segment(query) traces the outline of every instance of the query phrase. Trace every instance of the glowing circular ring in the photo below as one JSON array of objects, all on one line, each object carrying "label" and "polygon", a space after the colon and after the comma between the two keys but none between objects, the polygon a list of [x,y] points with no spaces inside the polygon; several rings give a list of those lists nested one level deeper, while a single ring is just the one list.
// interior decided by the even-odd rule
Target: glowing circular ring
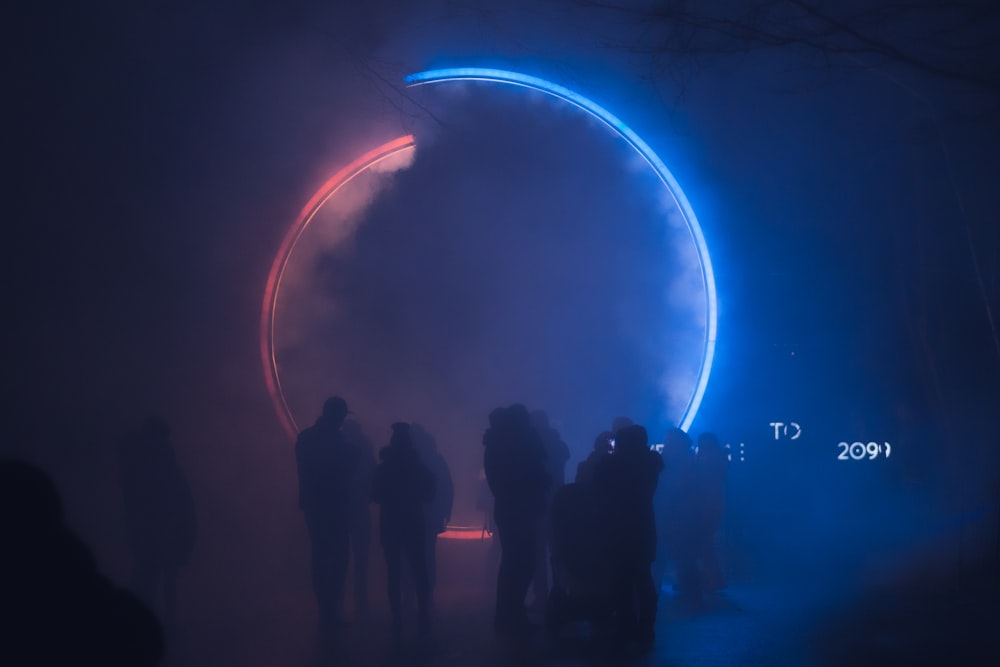
[{"label": "glowing circular ring", "polygon": [[[713,363],[717,325],[717,302],[714,275],[703,232],[690,205],[676,181],[665,165],[650,147],[619,119],[602,107],[564,87],[538,78],[509,71],[479,68],[451,68],[414,73],[404,79],[411,86],[451,81],[470,80],[501,83],[529,88],[555,97],[578,107],[606,125],[627,142],[653,169],[680,210],[698,251],[706,294],[706,325],[705,346],[696,386],[685,409],[679,427],[685,430],[689,428],[701,403]],[[302,235],[322,206],[344,186],[379,162],[415,146],[414,136],[407,135],[386,143],[361,156],[332,176],[310,199],[284,237],[271,267],[265,289],[261,320],[260,350],[268,392],[284,429],[293,440],[299,430],[283,395],[274,350],[274,311],[283,275],[291,254]]]},{"label": "glowing circular ring", "polygon": [[406,135],[386,143],[364,154],[340,170],[324,183],[310,199],[286,233],[271,267],[266,284],[262,310],[260,334],[260,349],[266,384],[274,407],[283,427],[293,441],[297,436],[298,427],[284,397],[274,351],[274,312],[284,272],[291,254],[305,230],[325,203],[344,186],[373,166],[401,152],[416,147],[413,135]]},{"label": "glowing circular ring", "polygon": [[652,168],[668,191],[681,212],[698,252],[706,295],[706,326],[705,345],[697,383],[685,409],[679,425],[682,430],[688,430],[701,404],[710,374],[714,357],[717,327],[717,300],[714,274],[705,238],[693,210],[679,185],[660,158],[637,134],[618,118],[594,102],[560,85],[535,77],[514,72],[487,68],[449,68],[420,72],[405,77],[405,81],[412,86],[451,81],[469,80],[499,83],[520,86],[547,94],[569,103],[585,111],[611,129],[628,143]]}]

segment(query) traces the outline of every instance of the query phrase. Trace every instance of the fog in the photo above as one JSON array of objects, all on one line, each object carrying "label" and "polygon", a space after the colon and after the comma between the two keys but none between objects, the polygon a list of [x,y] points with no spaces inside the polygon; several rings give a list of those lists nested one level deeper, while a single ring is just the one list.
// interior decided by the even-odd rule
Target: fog
[{"label": "fog", "polygon": [[[305,202],[338,169],[384,141],[413,132],[417,149],[354,180],[325,205],[292,254],[276,308],[275,353],[289,409],[300,427],[313,423],[327,395],[343,395],[377,447],[386,444],[393,420],[418,421],[436,436],[456,482],[455,523],[479,525],[475,500],[487,414],[495,406],[519,401],[547,411],[572,451],[568,477],[615,415],[630,415],[658,441],[684,411],[701,358],[704,298],[690,239],[655,176],[620,139],[578,110],[542,94],[496,84],[450,83],[404,90],[402,75],[438,66],[496,66],[555,80],[613,110],[655,149],[681,184],[704,228],[718,283],[720,311],[716,362],[692,434],[714,430],[732,449],[724,550],[733,581],[818,589],[816,600],[846,602],[923,579],[961,581],[996,559],[997,497],[996,411],[1000,373],[995,325],[998,291],[997,101],[994,92],[873,61],[843,63],[781,50],[669,63],[646,54],[643,27],[580,3],[377,3],[361,9],[327,5],[104,7],[84,16],[19,12],[8,138],[13,174],[5,179],[7,308],[4,454],[35,461],[55,480],[73,525],[112,581],[125,586],[132,563],[125,543],[115,446],[121,435],[151,413],[165,416],[198,507],[200,537],[180,582],[180,614],[189,664],[289,664],[309,657],[315,616],[293,451],[267,393],[259,351],[260,300],[279,243]],[[451,573],[465,603],[481,611],[493,603],[476,564]],[[892,455],[871,460],[838,460],[838,442],[892,442]],[[774,437],[776,421],[801,425],[801,438]],[[382,605],[383,583],[377,571],[370,596]]]},{"label": "fog", "polygon": [[388,423],[400,419],[419,422],[436,434],[461,489],[456,513],[468,522],[482,455],[479,441],[491,408],[519,401],[550,412],[579,461],[589,452],[593,437],[619,415],[628,413],[662,434],[669,422],[679,423],[692,395],[704,351],[706,298],[693,240],[657,176],[617,136],[576,109],[524,90],[458,83],[458,94],[436,96],[451,104],[435,114],[441,126],[425,148],[420,136],[410,165],[353,182],[334,196],[345,203],[322,212],[299,242],[276,306],[275,348],[283,386],[296,421],[308,425],[315,417],[320,397],[343,392],[375,440],[386,439]]}]

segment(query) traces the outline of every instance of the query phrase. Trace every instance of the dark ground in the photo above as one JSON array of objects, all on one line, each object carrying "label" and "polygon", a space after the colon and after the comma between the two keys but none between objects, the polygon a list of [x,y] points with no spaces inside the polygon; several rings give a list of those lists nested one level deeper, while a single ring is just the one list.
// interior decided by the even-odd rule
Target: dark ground
[{"label": "dark ground", "polygon": [[876,586],[864,594],[852,593],[835,577],[797,585],[748,580],[734,582],[727,590],[707,598],[700,610],[689,609],[667,590],[661,594],[655,651],[648,655],[610,655],[591,643],[568,635],[558,642],[546,641],[541,634],[525,642],[502,639],[493,634],[490,588],[489,541],[441,540],[438,548],[439,576],[434,629],[432,639],[420,642],[413,634],[415,617],[402,644],[392,642],[380,579],[380,554],[374,552],[373,611],[369,623],[354,623],[326,650],[315,633],[315,614],[307,580],[289,594],[284,607],[240,620],[209,619],[183,624],[174,640],[171,665],[287,665],[294,667],[333,665],[423,665],[436,667],[470,665],[615,665],[619,664],[687,666],[744,665],[832,666],[837,665],[1000,665],[1000,616],[988,568],[970,568],[967,574],[918,574],[901,583]]}]

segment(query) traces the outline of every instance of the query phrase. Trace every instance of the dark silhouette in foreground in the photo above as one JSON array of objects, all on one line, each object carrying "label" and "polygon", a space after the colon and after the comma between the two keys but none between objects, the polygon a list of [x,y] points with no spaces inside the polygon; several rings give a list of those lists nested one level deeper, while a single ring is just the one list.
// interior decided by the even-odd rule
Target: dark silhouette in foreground
[{"label": "dark silhouette in foreground", "polygon": [[296,443],[296,455],[299,479],[299,504],[305,515],[312,551],[312,571],[313,585],[319,608],[320,626],[321,631],[333,630],[344,623],[341,614],[349,556],[349,536],[351,513],[351,482],[359,463],[359,451],[348,445],[341,430],[348,413],[347,405],[343,398],[333,397],[325,401],[322,413],[314,425],[301,432]]},{"label": "dark silhouette in foreground", "polygon": [[144,667],[160,664],[164,649],[163,633],[153,613],[133,595],[112,585],[98,570],[90,551],[65,523],[60,497],[50,479],[40,470],[24,462],[6,460],[0,463],[0,528],[3,540],[3,566],[0,570],[0,615],[3,619],[3,639],[0,643],[0,665],[103,665],[113,667]]},{"label": "dark silhouette in foreground", "polygon": [[196,541],[197,529],[196,507],[188,482],[177,461],[171,441],[169,424],[161,417],[150,417],[134,432],[127,435],[120,444],[118,453],[120,480],[124,504],[126,532],[133,561],[131,588],[148,605],[159,613],[168,631],[174,627],[176,620],[177,579],[179,570],[188,562]]},{"label": "dark silhouette in foreground", "polygon": [[434,498],[434,478],[429,469],[423,464],[414,446],[409,424],[400,422],[392,425],[392,434],[389,445],[381,450],[373,481],[372,500],[380,506],[380,536],[387,567],[387,586],[394,634],[398,639],[403,633],[403,618],[401,596],[401,575],[402,559],[405,554],[413,577],[418,606],[418,625],[421,635],[429,632],[430,592],[426,559],[424,506]]},{"label": "dark silhouette in foreground", "polygon": [[501,546],[501,559],[497,581],[495,628],[502,633],[525,634],[533,630],[525,609],[525,598],[534,575],[538,553],[539,523],[545,511],[546,493],[551,481],[546,466],[545,451],[540,438],[531,423],[528,411],[523,405],[516,404],[505,409],[494,410],[490,417],[490,425],[483,437],[485,474],[494,498],[494,517]]}]

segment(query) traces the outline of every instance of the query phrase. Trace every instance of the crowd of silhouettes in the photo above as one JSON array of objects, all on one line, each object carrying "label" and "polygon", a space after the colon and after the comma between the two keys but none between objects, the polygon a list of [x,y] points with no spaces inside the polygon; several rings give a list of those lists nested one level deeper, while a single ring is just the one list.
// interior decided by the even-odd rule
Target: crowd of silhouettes
[{"label": "crowd of silhouettes", "polygon": [[[653,645],[658,596],[657,567],[673,566],[675,589],[692,600],[725,584],[714,544],[721,523],[727,457],[713,434],[703,434],[696,449],[687,433],[675,427],[666,434],[661,453],[650,446],[647,430],[624,416],[614,419],[610,430],[599,434],[588,457],[578,465],[574,481],[567,484],[565,467],[571,452],[544,412],[515,404],[493,410],[483,437],[483,489],[478,502],[499,545],[494,622],[496,631],[517,637],[533,634],[540,611],[549,630],[558,631],[560,620],[583,611],[615,646],[649,650]],[[386,565],[388,597],[395,637],[403,635],[405,592],[410,589],[416,600],[418,633],[428,633],[436,574],[436,542],[451,518],[454,483],[432,435],[418,423],[394,422],[388,444],[375,456],[358,423],[349,420],[346,400],[335,396],[327,400],[315,425],[300,432],[296,449],[300,479],[300,498],[312,544],[314,585],[324,632],[346,624],[342,612],[350,550],[354,559],[356,616],[363,617],[367,610],[367,569],[370,501],[379,506],[379,536]]]},{"label": "crowd of silhouettes", "polygon": [[[538,612],[543,610],[546,629],[557,635],[561,621],[573,616],[589,618],[596,636],[606,636],[614,646],[648,650],[653,646],[660,574],[673,570],[674,589],[688,602],[698,603],[704,594],[726,586],[715,542],[722,524],[728,457],[715,434],[702,433],[696,445],[683,429],[670,428],[659,451],[651,446],[646,429],[621,416],[595,438],[591,452],[577,467],[574,481],[565,480],[570,450],[545,413],[515,404],[493,410],[483,437],[482,489],[477,501],[499,546],[494,623],[499,633],[525,637],[535,631]],[[152,416],[120,440],[118,454],[127,541],[132,553],[132,594],[113,587],[98,571],[91,555],[65,524],[56,487],[40,470],[22,462],[0,461],[7,558],[4,604],[14,624],[4,651],[13,658],[20,651],[36,651],[41,664],[57,663],[66,656],[87,658],[88,664],[157,664],[164,653],[163,627],[169,632],[175,620],[178,574],[191,557],[197,534],[197,512],[190,486],[176,458],[166,420]],[[451,519],[454,491],[450,470],[432,435],[419,424],[396,422],[378,455],[342,397],[327,398],[314,425],[301,431],[295,445],[300,501],[310,539],[312,580],[322,637],[348,624],[343,612],[349,565],[353,561],[354,618],[367,618],[372,503],[379,508],[379,537],[386,566],[387,594],[395,637],[404,632],[404,588],[410,588],[416,600],[418,634],[429,633],[436,573],[436,543]],[[526,604],[533,589],[535,610]],[[404,587],[404,561],[410,578]]]},{"label": "crowd of silhouettes", "polygon": [[604,635],[615,648],[648,651],[653,647],[659,585],[656,568],[659,541],[664,541],[661,559],[674,565],[676,588],[691,601],[725,584],[714,544],[722,519],[727,456],[714,434],[702,434],[697,450],[684,430],[671,429],[666,436],[662,455],[650,445],[647,429],[622,416],[613,420],[611,430],[599,433],[587,458],[578,465],[574,482],[565,484],[565,465],[570,452],[542,411],[531,413],[520,403],[492,411],[483,439],[485,477],[493,497],[493,518],[501,549],[494,622],[497,631],[517,635],[531,634],[535,628],[525,603],[530,586],[535,581],[535,601],[545,602],[545,628],[556,635],[563,620],[587,618],[597,635]]},{"label": "crowd of silhouettes", "polygon": [[388,445],[380,450],[376,459],[372,445],[357,422],[350,418],[346,401],[340,397],[328,398],[316,423],[299,434],[296,445],[301,507],[305,515],[312,552],[313,586],[319,609],[321,636],[328,637],[349,624],[344,612],[349,561],[353,561],[355,619],[365,620],[368,613],[368,563],[371,540],[370,506],[373,502],[379,509],[379,537],[386,566],[387,593],[395,637],[401,637],[404,629],[404,583],[408,583],[417,601],[417,631],[423,636],[429,632],[433,585],[436,577],[436,540],[451,518],[453,487],[450,471],[431,434],[419,425],[400,421],[392,424]]}]

